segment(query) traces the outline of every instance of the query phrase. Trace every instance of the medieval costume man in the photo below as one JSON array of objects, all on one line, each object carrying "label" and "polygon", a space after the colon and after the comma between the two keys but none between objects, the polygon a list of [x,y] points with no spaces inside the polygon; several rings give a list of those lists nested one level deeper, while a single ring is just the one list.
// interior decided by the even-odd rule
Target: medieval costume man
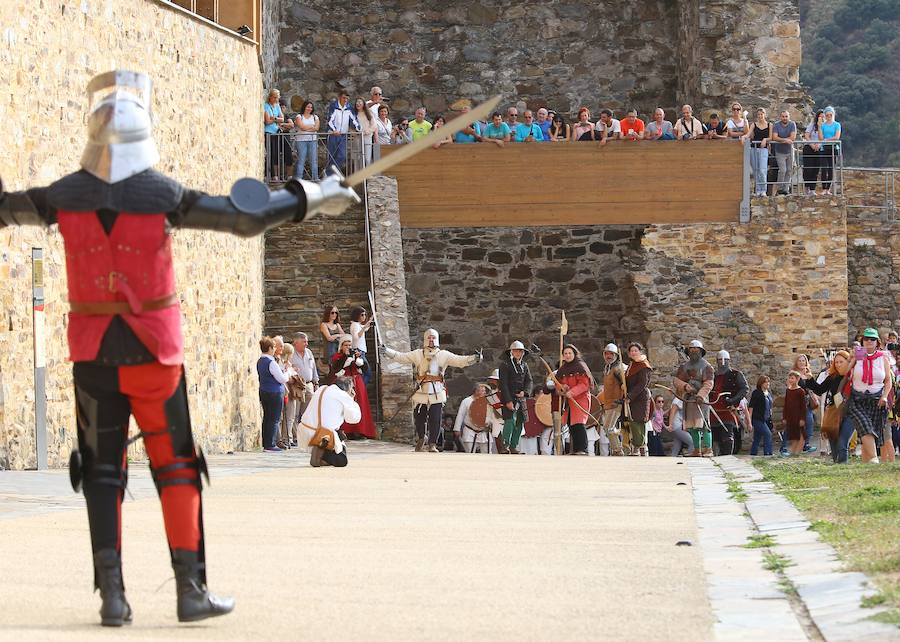
[{"label": "medieval costume man", "polygon": [[353,338],[349,335],[343,335],[340,340],[338,352],[333,355],[329,364],[330,368],[326,383],[333,384],[339,378],[347,378],[351,380],[355,391],[355,398],[361,409],[361,419],[357,422],[348,422],[342,427],[349,439],[366,438],[372,439],[376,438],[376,428],[372,417],[363,374],[368,370],[368,363],[359,351],[351,348]]},{"label": "medieval costume man", "polygon": [[178,621],[194,621],[231,612],[234,600],[214,597],[206,587],[203,524],[201,516],[201,473],[207,473],[204,458],[194,444],[188,410],[179,301],[175,286],[170,234],[175,228],[216,230],[251,238],[284,221],[300,222],[318,212],[338,214],[360,198],[337,177],[319,184],[295,181],[272,193],[259,180],[239,179],[228,196],[211,196],[190,189],[151,168],[160,160],[153,137],[150,109],[150,78],[141,73],[114,71],[97,76],[87,85],[90,99],[104,92],[88,117],[88,141],[79,170],[46,187],[4,194],[0,185],[0,226],[57,224],[65,243],[69,306],[68,335],[75,387],[78,448],[70,459],[70,476],[74,489],[84,488],[94,557],[94,581],[102,596],[101,624],[115,627],[132,622],[132,610],[126,599],[121,568],[121,504],[127,481],[128,418],[133,414],[140,429],[163,510],[165,529],[176,579]]},{"label": "medieval costume man", "polygon": [[701,341],[693,339],[686,348],[688,360],[680,365],[675,374],[674,385],[676,392],[684,402],[684,429],[690,432],[694,441],[695,453],[704,456],[712,456],[712,442],[708,419],[708,397],[713,386],[715,373],[711,364],[703,358],[706,352]]},{"label": "medieval costume man", "polygon": [[731,368],[730,354],[725,350],[720,350],[716,356],[717,365],[712,392],[713,403],[711,421],[712,437],[718,446],[718,454],[723,455],[735,454],[739,452],[741,447],[740,426],[738,414],[740,402],[747,396],[749,389],[746,379],[741,371]]},{"label": "medieval costume man", "polygon": [[522,441],[522,453],[528,455],[540,455],[542,445],[549,450],[552,432],[552,424],[546,426],[539,415],[537,402],[548,394],[542,383],[533,388],[531,397],[526,400],[526,410],[527,414],[524,426],[524,435]]},{"label": "medieval costume man", "polygon": [[314,393],[301,418],[300,429],[300,439],[310,447],[310,466],[315,467],[326,466],[345,467],[348,462],[342,426],[360,424],[362,417],[362,408],[355,399],[356,395],[352,379],[342,377],[335,380],[333,384],[320,387]]},{"label": "medieval costume man", "polygon": [[476,448],[479,452],[490,453],[490,438],[493,425],[492,418],[494,411],[487,399],[488,387],[480,383],[475,385],[471,395],[462,400],[458,409],[454,426],[454,431],[460,438],[463,444],[464,452],[474,453]]},{"label": "medieval costume man", "polygon": [[625,368],[620,356],[618,347],[614,343],[610,343],[605,346],[603,354],[604,360],[604,376],[599,398],[602,408],[602,420],[600,445],[601,455],[623,455],[619,426],[624,406],[624,396]]},{"label": "medieval costume man", "polygon": [[424,347],[410,352],[399,352],[385,345],[384,351],[387,358],[414,366],[417,388],[411,398],[414,404],[414,418],[417,437],[416,452],[424,450],[427,436],[427,451],[438,452],[437,440],[441,431],[443,407],[447,400],[444,373],[448,367],[467,367],[481,361],[481,354],[459,355],[439,348],[439,335],[436,329],[427,329],[423,335]]},{"label": "medieval costume man", "polygon": [[502,415],[503,404],[500,398],[500,384],[499,369],[494,369],[490,376],[486,378],[485,383],[487,387],[487,401],[490,407],[488,413],[491,426],[491,437],[494,441],[497,454],[509,454],[509,450],[505,445],[502,438],[502,434],[504,421]]},{"label": "medieval costume man", "polygon": [[528,366],[523,360],[528,353],[521,341],[514,341],[503,355],[503,359],[498,369],[500,385],[499,394],[502,405],[501,411],[504,422],[502,436],[504,444],[511,454],[520,454],[517,448],[527,416],[527,411],[525,401],[532,388],[532,377]]},{"label": "medieval costume man", "polygon": [[628,345],[628,354],[630,362],[625,374],[626,397],[629,410],[629,418],[627,423],[631,434],[632,455],[646,456],[647,452],[645,444],[645,439],[651,415],[651,395],[649,390],[652,367],[643,351],[643,346],[635,342]]},{"label": "medieval costume man", "polygon": [[554,392],[564,403],[563,422],[568,425],[571,442],[572,455],[587,455],[587,445],[586,423],[588,419],[591,402],[591,391],[594,386],[594,380],[589,368],[582,358],[577,348],[571,344],[567,344],[562,351],[563,362],[554,375],[556,382]]}]

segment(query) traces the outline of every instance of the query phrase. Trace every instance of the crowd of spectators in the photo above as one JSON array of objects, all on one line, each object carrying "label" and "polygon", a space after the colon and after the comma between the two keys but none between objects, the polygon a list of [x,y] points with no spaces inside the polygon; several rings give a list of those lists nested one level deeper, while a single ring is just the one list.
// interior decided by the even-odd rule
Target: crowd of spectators
[{"label": "crowd of spectators", "polygon": [[[726,117],[713,110],[703,121],[697,117],[691,105],[683,105],[673,123],[660,106],[645,123],[634,108],[626,109],[623,119],[617,119],[612,109],[602,107],[596,120],[587,106],[581,107],[572,123],[559,111],[542,107],[535,111],[511,106],[502,113],[497,111],[485,122],[476,121],[461,131],[435,145],[487,143],[501,147],[510,143],[573,142],[596,141],[604,146],[609,140],[645,141],[701,140],[748,141],[751,146],[751,162],[755,196],[790,193],[795,163],[802,167],[801,192],[812,196],[820,183],[824,195],[832,194],[835,159],[840,154],[841,125],[836,120],[833,106],[818,111],[810,124],[801,128],[792,119],[788,109],[781,110],[777,120],[769,122],[766,108],[759,107],[751,121],[740,102],[733,102]],[[425,106],[417,108],[412,117],[394,117],[381,88],[372,87],[369,98],[358,97],[351,107],[349,94],[343,90],[328,106],[324,120],[320,121],[311,102],[306,100],[297,114],[289,113],[277,90],[272,90],[264,106],[266,134],[291,133],[266,143],[272,180],[279,180],[279,159],[289,175],[317,180],[321,176],[314,144],[319,133],[325,138],[329,165],[346,166],[348,159],[348,140],[359,141],[349,152],[354,162],[364,166],[372,161],[379,146],[407,144],[427,135],[446,121],[441,114],[429,120]],[[795,151],[796,141],[803,141],[802,150]]]}]

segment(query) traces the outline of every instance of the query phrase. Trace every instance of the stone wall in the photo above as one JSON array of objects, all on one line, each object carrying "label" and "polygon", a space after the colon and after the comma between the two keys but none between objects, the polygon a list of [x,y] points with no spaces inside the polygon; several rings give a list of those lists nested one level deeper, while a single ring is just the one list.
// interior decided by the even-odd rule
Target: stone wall
[{"label": "stone wall", "polygon": [[[115,0],[76,3],[61,1],[0,3],[0,24],[4,25],[0,57],[5,90],[0,100],[0,173],[8,190],[47,184],[76,168],[85,142],[86,84],[94,74],[122,66],[151,73],[154,81],[153,106],[158,123],[155,133],[162,159],[158,169],[196,188],[225,194],[236,177],[261,175],[262,86],[256,47],[148,0]],[[262,242],[208,233],[185,231],[175,233],[176,276],[184,314],[187,376],[195,434],[204,449],[215,452],[252,447],[258,441],[257,381],[252,366],[258,352],[257,340],[262,328]],[[66,287],[61,238],[57,231],[26,228],[0,231],[0,468],[23,468],[35,466],[30,248],[43,246],[46,259],[48,433],[50,465],[63,465],[75,438],[74,403],[65,339]]]},{"label": "stone wall", "polygon": [[813,353],[845,342],[847,318],[847,282],[846,215],[841,203],[825,200],[756,199],[750,224],[667,225],[521,229],[503,228],[426,230],[405,228],[403,235],[410,331],[414,344],[426,327],[443,329],[442,344],[462,353],[484,346],[485,364],[450,373],[451,409],[470,389],[472,382],[487,375],[512,339],[538,343],[550,361],[557,359],[560,310],[565,309],[569,323],[568,340],[580,347],[593,371],[600,372],[603,344],[614,339],[621,345],[635,339],[647,346],[661,383],[668,383],[679,358],[674,347],[699,337],[712,353],[723,348],[730,350],[734,362],[753,382],[762,372],[773,377],[773,390],[782,389],[784,376],[797,352]]},{"label": "stone wall", "polygon": [[367,96],[373,83],[382,87],[393,109],[405,115],[423,103],[433,116],[460,105],[465,98],[477,102],[500,93],[508,103],[526,102],[530,107],[549,106],[573,116],[582,104],[597,112],[601,105],[620,110],[634,104],[645,115],[659,105],[670,111],[685,100],[699,109],[724,110],[728,101],[736,98],[752,106],[778,107],[786,101],[800,108],[807,99],[797,83],[800,60],[798,0],[713,0],[693,1],[637,0],[630,2],[563,3],[558,0],[539,0],[526,5],[508,0],[485,0],[477,3],[394,0],[333,3],[325,0],[287,0],[281,26],[278,83],[293,106],[306,97],[321,105],[343,87],[353,96]]},{"label": "stone wall", "polygon": [[[844,188],[853,207],[848,208],[847,227],[849,298],[848,336],[852,338],[865,327],[873,326],[886,333],[890,328],[900,332],[900,226],[896,219],[896,212],[884,207],[892,200],[896,209],[896,188],[893,180],[900,187],[900,173],[887,169],[885,173],[844,170]],[[890,201],[885,201],[886,192]]]},{"label": "stone wall", "polygon": [[257,39],[261,38],[261,47],[260,54],[262,65],[264,87],[267,89],[276,85],[278,69],[278,60],[281,48],[280,37],[280,26],[283,16],[285,0],[262,0],[262,33]]}]

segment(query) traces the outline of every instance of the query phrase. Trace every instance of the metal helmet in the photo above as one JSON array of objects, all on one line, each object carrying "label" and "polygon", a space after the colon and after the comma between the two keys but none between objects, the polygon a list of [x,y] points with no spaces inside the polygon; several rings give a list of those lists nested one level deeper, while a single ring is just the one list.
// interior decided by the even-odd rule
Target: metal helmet
[{"label": "metal helmet", "polygon": [[605,346],[603,351],[606,352],[610,352],[618,355],[619,354],[619,349],[617,345],[613,343],[610,343]]},{"label": "metal helmet", "polygon": [[440,343],[438,330],[431,328],[424,332],[423,337],[423,345],[426,346],[428,345],[428,336],[433,335],[435,339],[434,343],[434,347],[439,347]]},{"label": "metal helmet", "polygon": [[702,356],[705,356],[706,352],[705,348],[700,340],[695,339],[690,342],[687,347],[688,351],[691,348],[698,348],[700,351]]},{"label": "metal helmet", "polygon": [[[150,108],[151,79],[146,74],[124,70],[115,70],[95,76],[89,83],[87,89],[90,110],[87,121],[88,129],[88,141],[81,159],[81,168],[111,185],[148,169],[160,161],[158,149],[152,135],[152,116]],[[95,94],[109,90],[100,101],[94,104]]]},{"label": "metal helmet", "polygon": [[499,380],[499,369],[495,369],[488,378],[489,379],[494,379]]},{"label": "metal helmet", "polygon": [[716,357],[717,361],[730,361],[730,353],[723,349],[718,352],[717,351]]}]

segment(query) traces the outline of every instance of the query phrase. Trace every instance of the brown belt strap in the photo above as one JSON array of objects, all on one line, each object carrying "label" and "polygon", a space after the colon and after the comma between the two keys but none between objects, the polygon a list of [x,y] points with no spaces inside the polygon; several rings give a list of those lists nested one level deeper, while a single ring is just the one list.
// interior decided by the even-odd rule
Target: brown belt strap
[{"label": "brown belt strap", "polygon": [[176,305],[179,297],[174,293],[160,298],[141,302],[140,310],[133,310],[129,303],[124,301],[104,302],[70,302],[70,312],[79,314],[96,315],[138,314],[144,312],[158,311]]}]

